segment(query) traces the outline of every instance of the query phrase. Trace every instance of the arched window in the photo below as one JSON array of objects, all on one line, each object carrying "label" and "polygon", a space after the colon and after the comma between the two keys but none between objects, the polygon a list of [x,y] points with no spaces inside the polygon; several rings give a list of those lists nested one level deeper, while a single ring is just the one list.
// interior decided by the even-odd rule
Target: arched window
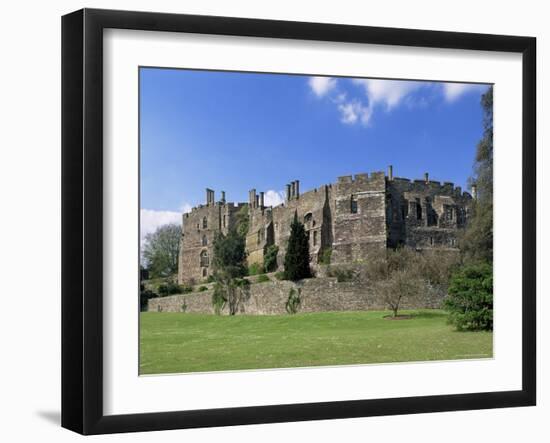
[{"label": "arched window", "polygon": [[304,222],[307,223],[311,222],[312,218],[312,214],[311,213],[307,213],[304,217]]},{"label": "arched window", "polygon": [[203,217],[202,225],[203,229],[206,229],[208,225],[207,219],[206,215],[205,217]]},{"label": "arched window", "polygon": [[209,259],[208,252],[205,250],[203,250],[200,254],[200,266],[203,267],[208,267],[209,265]]},{"label": "arched window", "polygon": [[207,237],[208,236],[204,235],[202,237],[202,246],[207,246],[208,242]]}]

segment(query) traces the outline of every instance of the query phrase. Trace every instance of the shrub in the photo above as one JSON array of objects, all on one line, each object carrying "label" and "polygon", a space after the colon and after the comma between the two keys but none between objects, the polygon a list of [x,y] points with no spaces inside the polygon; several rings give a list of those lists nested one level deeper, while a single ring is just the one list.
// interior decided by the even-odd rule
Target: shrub
[{"label": "shrub", "polygon": [[289,296],[285,306],[286,310],[289,314],[296,314],[301,304],[301,300],[300,296],[301,294],[301,290],[299,287],[297,290],[293,288],[291,288],[289,292]]},{"label": "shrub", "polygon": [[227,301],[224,289],[222,285],[216,283],[214,289],[212,296],[212,304],[216,315],[220,315]]},{"label": "shrub", "polygon": [[277,256],[279,251],[279,247],[275,245],[272,245],[265,249],[264,258],[264,266],[265,272],[274,272],[277,268]]},{"label": "shrub", "polygon": [[208,283],[213,283],[215,281],[215,277],[213,275],[209,275],[206,281]]},{"label": "shrub", "polygon": [[149,299],[157,297],[157,293],[156,295],[152,290],[146,288],[144,284],[140,284],[140,310],[143,311],[147,311],[148,303]]},{"label": "shrub", "polygon": [[270,281],[269,277],[265,274],[260,274],[257,278],[256,282],[259,283],[267,282]]},{"label": "shrub", "polygon": [[185,294],[185,293],[189,293],[193,292],[193,286],[186,284],[180,286],[180,293]]},{"label": "shrub", "polygon": [[274,274],[274,277],[278,280],[286,280],[286,276],[284,271],[279,271]]},{"label": "shrub", "polygon": [[186,301],[184,300],[183,304],[181,306],[181,312],[184,312],[185,313],[187,309],[188,306],[187,305]]},{"label": "shrub", "polygon": [[259,275],[259,274],[263,273],[262,267],[257,263],[252,263],[248,268],[248,275],[251,276]]},{"label": "shrub", "polygon": [[444,302],[445,309],[449,311],[449,323],[453,324],[459,330],[493,330],[493,273],[492,266],[486,263],[467,266],[455,272],[451,278],[449,286],[449,296]]},{"label": "shrub", "polygon": [[353,269],[341,267],[332,267],[327,270],[327,277],[336,277],[338,282],[347,282],[356,280],[357,276],[356,272]]},{"label": "shrub", "polygon": [[208,287],[204,286],[200,286],[198,289],[198,292],[203,292],[208,290]]},{"label": "shrub", "polygon": [[181,293],[182,289],[178,284],[171,280],[165,280],[165,282],[159,285],[158,290],[159,296],[163,297],[169,295]]}]

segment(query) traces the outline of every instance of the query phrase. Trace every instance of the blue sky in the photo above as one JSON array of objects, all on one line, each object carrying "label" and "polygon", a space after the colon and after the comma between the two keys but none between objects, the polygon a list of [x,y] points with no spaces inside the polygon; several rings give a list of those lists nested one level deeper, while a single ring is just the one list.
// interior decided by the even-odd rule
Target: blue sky
[{"label": "blue sky", "polygon": [[464,187],[471,172],[476,144],[482,134],[482,113],[479,96],[487,89],[487,85],[300,76],[294,75],[239,73],[147,68],[140,68],[140,126],[142,231],[150,231],[160,224],[179,220],[179,214],[205,201],[205,187],[215,189],[217,199],[221,190],[226,190],[227,201],[247,201],[249,188],[267,192],[268,203],[278,204],[286,183],[299,178],[302,192],[336,180],[336,176],[383,170],[392,163],[396,177],[421,178],[426,171],[434,180],[451,181]]}]

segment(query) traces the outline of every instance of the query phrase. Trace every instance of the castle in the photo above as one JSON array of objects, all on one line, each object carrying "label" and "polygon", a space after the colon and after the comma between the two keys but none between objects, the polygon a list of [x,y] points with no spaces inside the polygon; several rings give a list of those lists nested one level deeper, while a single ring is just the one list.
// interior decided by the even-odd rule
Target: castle
[{"label": "castle", "polygon": [[212,274],[211,260],[215,233],[220,232],[226,234],[236,224],[238,211],[248,208],[249,228],[246,237],[247,264],[263,264],[264,252],[269,245],[277,245],[279,249],[277,260],[278,266],[282,269],[292,221],[295,213],[304,225],[309,238],[310,261],[313,267],[319,263],[326,252],[330,250],[330,263],[335,264],[359,263],[403,244],[416,249],[439,248],[457,250],[457,231],[465,226],[469,217],[472,201],[476,196],[475,186],[470,194],[448,182],[431,181],[427,173],[422,180],[411,180],[393,176],[393,170],[390,165],[387,174],[380,172],[339,177],[335,183],[329,184],[301,193],[298,179],[286,185],[286,202],[274,207],[264,205],[264,192],[257,193],[255,189],[249,190],[249,201],[245,203],[228,203],[222,190],[220,200],[216,201],[214,190],[206,189],[206,204],[193,208],[191,212],[183,214],[179,261],[178,280],[180,284],[192,281],[202,281]]}]

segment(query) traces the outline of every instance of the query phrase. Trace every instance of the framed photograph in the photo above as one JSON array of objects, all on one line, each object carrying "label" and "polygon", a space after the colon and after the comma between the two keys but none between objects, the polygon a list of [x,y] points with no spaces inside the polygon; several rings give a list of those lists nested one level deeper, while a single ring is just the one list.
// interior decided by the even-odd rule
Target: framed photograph
[{"label": "framed photograph", "polygon": [[62,18],[62,426],[83,434],[94,434],[524,406],[536,404],[536,269],[535,38],[219,17],[83,9]]}]

